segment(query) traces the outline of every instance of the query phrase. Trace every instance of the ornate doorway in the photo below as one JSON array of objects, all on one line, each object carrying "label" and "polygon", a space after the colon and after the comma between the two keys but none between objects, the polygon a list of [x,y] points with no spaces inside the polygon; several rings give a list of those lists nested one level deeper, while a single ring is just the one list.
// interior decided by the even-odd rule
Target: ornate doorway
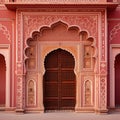
[{"label": "ornate doorway", "polygon": [[119,92],[120,84],[120,54],[116,56],[115,63],[115,107],[120,107],[120,90]]},{"label": "ornate doorway", "polygon": [[75,62],[73,57],[70,53],[66,51],[61,49],[57,49],[57,50],[51,52],[46,56],[45,61],[45,71],[43,83],[44,85],[44,104],[45,110],[73,110],[75,109],[76,99],[76,79],[74,71]]}]

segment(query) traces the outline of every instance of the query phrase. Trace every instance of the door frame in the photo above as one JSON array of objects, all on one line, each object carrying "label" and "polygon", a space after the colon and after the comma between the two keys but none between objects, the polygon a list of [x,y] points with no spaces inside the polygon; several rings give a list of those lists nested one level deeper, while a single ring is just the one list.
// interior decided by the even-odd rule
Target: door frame
[{"label": "door frame", "polygon": [[6,87],[5,90],[6,88],[5,97],[5,108],[9,108],[10,106],[10,45],[4,44],[0,44],[0,54],[4,56],[5,60],[6,68],[6,74],[5,72],[6,76]]},{"label": "door frame", "polygon": [[[37,60],[38,60],[37,64],[39,73],[38,71],[38,91],[37,95],[38,107],[40,110],[40,111],[44,112],[43,97],[43,76],[45,72],[44,63],[45,58],[50,52],[59,48],[60,48],[67,51],[73,55],[75,61],[75,65],[74,72],[76,76],[76,99],[75,112],[76,110],[77,109],[79,108],[77,107],[82,105],[80,103],[81,99],[80,95],[81,91],[81,88],[79,87],[80,85],[80,74],[79,76],[80,67],[78,66],[82,66],[78,63],[80,62],[76,62],[78,58],[78,57],[80,54],[80,52],[78,52],[78,49],[80,49],[80,47],[77,42],[74,46],[73,43],[75,42],[63,42],[65,43],[59,42],[39,42],[38,44],[39,48],[38,46],[38,52],[39,54]],[[80,64],[82,61],[81,59]]]},{"label": "door frame", "polygon": [[118,44],[111,44],[110,47],[110,79],[109,77],[110,81],[109,79],[110,83],[110,108],[115,108],[115,59],[118,54],[120,54],[120,45]]}]

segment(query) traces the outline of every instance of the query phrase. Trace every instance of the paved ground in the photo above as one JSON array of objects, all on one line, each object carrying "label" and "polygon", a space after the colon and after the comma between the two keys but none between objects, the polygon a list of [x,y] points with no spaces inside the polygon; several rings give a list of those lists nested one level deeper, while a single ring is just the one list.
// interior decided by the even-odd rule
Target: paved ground
[{"label": "paved ground", "polygon": [[113,113],[111,114],[107,114],[103,115],[102,113],[102,115],[93,113],[82,113],[68,112],[62,113],[64,112],[54,113],[38,113],[34,114],[36,113],[22,114],[11,113],[5,112],[0,112],[0,120],[120,120],[120,112]]}]

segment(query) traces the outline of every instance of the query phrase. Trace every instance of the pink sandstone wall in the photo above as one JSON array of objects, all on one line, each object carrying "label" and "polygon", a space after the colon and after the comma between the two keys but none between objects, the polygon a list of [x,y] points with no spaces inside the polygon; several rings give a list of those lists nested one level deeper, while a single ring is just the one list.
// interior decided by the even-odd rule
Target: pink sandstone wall
[{"label": "pink sandstone wall", "polygon": [[14,90],[15,78],[14,74],[15,76],[14,72],[15,74],[15,62],[16,52],[15,54],[16,47],[13,46],[16,46],[16,42],[15,37],[16,39],[15,32],[16,34],[15,27],[16,29],[15,22],[16,17],[15,12],[7,10],[8,9],[3,6],[0,6],[0,45],[7,44],[5,45],[10,45],[10,99],[11,97],[10,102],[10,106],[13,107],[15,106],[15,97],[14,97],[15,95]]},{"label": "pink sandstone wall", "polygon": [[[1,7],[0,5],[0,29],[1,27],[0,32],[0,44],[9,44],[10,46],[10,66],[11,70],[10,77],[11,95],[10,93],[11,98],[10,103],[11,107],[17,106],[15,105],[16,103],[16,97],[15,99],[16,93],[16,80],[15,75],[16,65],[15,67],[16,63],[15,64],[16,58],[15,60],[16,56],[16,13],[12,11],[7,10],[5,7]],[[119,37],[120,39],[120,18],[119,20],[120,16],[120,7],[117,8],[117,9],[112,12],[108,12],[108,42],[111,44],[119,44],[120,42]],[[109,103],[109,86],[108,88],[108,105]],[[109,85],[109,78],[108,80],[108,87]],[[110,2],[113,0],[107,0]],[[1,31],[2,29],[2,33]]]},{"label": "pink sandstone wall", "polygon": [[[117,8],[112,11],[108,11],[108,42],[109,48],[108,46],[108,51],[110,51],[110,46],[113,44],[120,44],[120,4]],[[108,59],[108,94],[107,92],[108,96],[108,107],[110,104],[110,59]],[[110,54],[111,54],[113,53],[109,53],[108,56],[108,58],[110,58]],[[120,2],[120,0],[117,1]]]},{"label": "pink sandstone wall", "polygon": [[120,44],[120,4],[114,11],[110,12],[108,12],[108,33],[109,43],[112,44]]}]

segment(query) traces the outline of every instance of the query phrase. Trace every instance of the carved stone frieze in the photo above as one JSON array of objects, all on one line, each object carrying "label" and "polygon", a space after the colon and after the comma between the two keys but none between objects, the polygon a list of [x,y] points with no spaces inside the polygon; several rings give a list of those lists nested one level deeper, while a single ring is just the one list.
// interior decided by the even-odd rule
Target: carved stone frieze
[{"label": "carved stone frieze", "polygon": [[85,3],[92,3],[90,2],[94,3],[98,3],[102,1],[102,2],[106,2],[106,0],[16,0],[16,2],[20,2],[31,3],[35,2],[39,3],[43,3],[46,4],[44,3],[49,4],[68,4],[72,3],[76,4]]},{"label": "carved stone frieze", "polygon": [[78,15],[65,14],[63,15],[50,14],[52,15],[23,15],[24,23],[23,22],[24,26],[24,32],[25,30],[24,36],[24,40],[25,40],[31,36],[30,34],[34,31],[36,30],[39,31],[40,27],[44,25],[45,26],[49,26],[53,23],[55,23],[59,21],[62,21],[68,24],[69,24],[69,26],[75,25],[79,27],[80,27],[81,30],[84,30],[89,31],[90,35],[96,38],[97,37],[96,33],[97,35],[97,26],[96,28],[98,20],[98,19],[97,15],[92,14],[90,15],[85,14],[87,15],[80,14]]},{"label": "carved stone frieze", "polygon": [[17,78],[17,98],[16,96],[17,100],[17,106],[16,104],[17,109],[22,109],[23,107],[23,94],[22,90],[23,92],[23,87],[22,78],[23,77],[19,76]]},{"label": "carved stone frieze", "polygon": [[117,33],[118,35],[120,28],[120,23],[119,23],[115,25],[110,32],[110,41],[112,41],[116,36]]},{"label": "carved stone frieze", "polygon": [[1,24],[0,25],[0,32],[1,30],[6,37],[8,41],[9,40],[10,42],[10,36],[11,38],[10,33],[6,26],[5,26]]},{"label": "carved stone frieze", "polygon": [[21,19],[21,12],[17,12],[17,21],[18,19],[17,28],[17,49],[18,53],[17,57],[17,61],[22,61],[22,57],[23,49],[22,51],[23,45],[22,47],[23,42],[22,44],[23,39],[21,39],[22,37],[22,33],[21,28],[22,24]]}]

